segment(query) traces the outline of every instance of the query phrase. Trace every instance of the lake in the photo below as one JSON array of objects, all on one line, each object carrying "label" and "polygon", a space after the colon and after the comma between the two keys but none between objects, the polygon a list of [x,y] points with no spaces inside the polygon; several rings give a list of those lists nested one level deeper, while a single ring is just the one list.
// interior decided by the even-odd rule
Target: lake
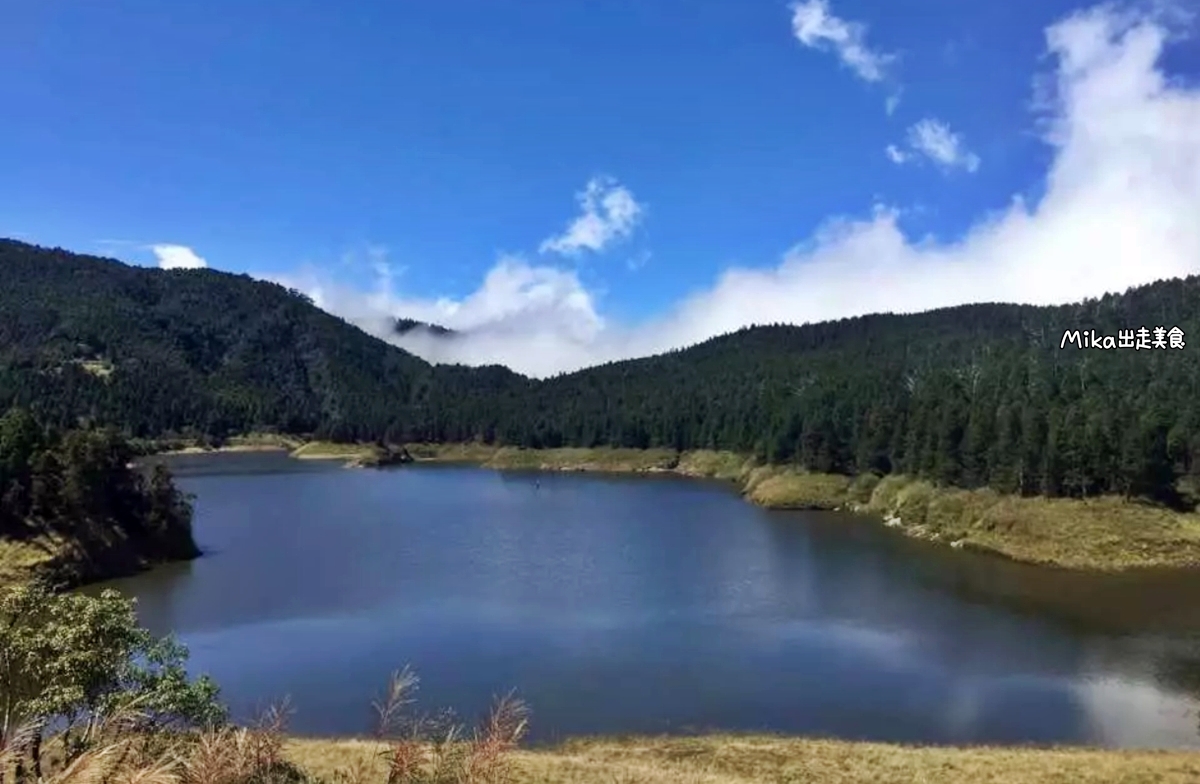
[{"label": "lake", "polygon": [[388,470],[349,470],[333,463],[291,460],[279,452],[177,457],[170,460],[180,486],[195,495],[195,534],[206,556],[111,584],[138,598],[142,621],[157,633],[175,632],[191,650],[192,670],[212,674],[240,718],[287,696],[294,710],[290,729],[297,734],[363,734],[372,729],[371,701],[381,693],[391,671],[410,663],[421,678],[419,705],[431,711],[448,705],[472,719],[497,695],[513,689],[531,705],[533,740],[550,741],[574,734],[759,730],[894,741],[946,743],[1091,743],[1112,746],[1200,747],[1200,574],[1168,573],[1104,576],[1041,568],[911,540],[871,520],[835,513],[775,513],[746,504],[729,486],[679,478],[493,472],[469,467],[409,466]]}]

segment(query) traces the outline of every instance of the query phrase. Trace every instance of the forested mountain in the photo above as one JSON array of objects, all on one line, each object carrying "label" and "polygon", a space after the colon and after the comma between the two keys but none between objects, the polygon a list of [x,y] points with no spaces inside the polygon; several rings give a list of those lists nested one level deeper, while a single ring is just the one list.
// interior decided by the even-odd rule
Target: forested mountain
[{"label": "forested mountain", "polygon": [[[1001,491],[1074,495],[1118,492],[1172,499],[1200,469],[1200,363],[1190,341],[1200,340],[1200,278],[1166,281],[1066,307],[971,305],[912,315],[876,315],[811,325],[751,328],[658,357],[609,364],[542,381],[528,380],[502,367],[433,366],[354,328],[278,285],[210,270],[162,271],[0,240],[0,408],[18,402],[61,424],[84,420],[120,426],[137,437],[192,430],[214,435],[268,428],[345,439],[457,441],[473,439],[530,446],[604,445],[734,449],[827,471],[900,470],[963,486],[989,485]],[[1093,330],[1102,337],[1145,326],[1152,345],[1154,327],[1182,329],[1184,348],[1059,348],[1067,330]]]},{"label": "forested mountain", "polygon": [[393,425],[411,433],[428,423],[448,397],[463,412],[473,411],[487,384],[516,389],[525,386],[525,379],[499,368],[466,373],[453,369],[437,370],[413,355],[378,340],[314,306],[305,296],[274,284],[210,270],[156,270],[9,241],[0,241],[0,407],[14,403],[28,405],[49,421],[68,426],[81,418],[93,423],[119,425],[138,437],[192,431],[217,435],[267,428],[339,438],[382,437]]}]

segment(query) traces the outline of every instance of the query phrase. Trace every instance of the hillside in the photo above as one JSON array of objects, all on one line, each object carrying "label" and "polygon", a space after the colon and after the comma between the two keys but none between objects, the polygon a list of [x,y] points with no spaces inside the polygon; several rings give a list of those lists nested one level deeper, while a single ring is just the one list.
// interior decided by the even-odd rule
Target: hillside
[{"label": "hillside", "polygon": [[896,471],[962,487],[990,486],[1003,492],[1079,496],[1121,492],[1191,507],[1200,454],[1200,365],[1193,347],[1097,350],[1059,347],[1065,330],[1094,329],[1100,336],[1138,327],[1181,327],[1186,344],[1200,333],[1200,278],[1165,281],[1072,306],[1041,307],[994,304],[964,306],[914,315],[877,315],[812,325],[750,328],[661,356],[609,364],[542,381],[529,380],[503,368],[435,367],[316,308],[304,296],[273,284],[211,270],[163,271],[0,240],[0,409],[17,402],[62,425],[84,420],[121,426],[136,437],[191,432],[215,436],[270,429],[342,440],[458,442],[474,440],[532,447],[601,446],[727,449],[825,472]]},{"label": "hillside", "polygon": [[[420,430],[440,409],[438,388],[444,383],[453,390],[464,378],[457,369],[434,370],[427,362],[372,337],[315,307],[305,296],[274,284],[210,270],[162,270],[133,267],[111,260],[0,240],[0,405],[25,404],[53,422],[70,425],[79,416],[97,424],[117,424],[139,437],[191,431],[212,435],[269,429],[339,438],[382,438],[393,425]],[[492,381],[493,392],[522,384],[519,376],[499,369],[478,371],[471,376]],[[455,389],[454,399],[460,410],[470,410],[472,394]]]}]

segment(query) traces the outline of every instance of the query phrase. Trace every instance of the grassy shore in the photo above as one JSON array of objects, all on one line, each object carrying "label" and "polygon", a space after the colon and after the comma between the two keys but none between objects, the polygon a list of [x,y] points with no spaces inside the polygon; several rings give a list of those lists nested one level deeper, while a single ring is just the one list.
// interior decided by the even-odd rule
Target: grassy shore
[{"label": "grassy shore", "polygon": [[[673,474],[732,482],[749,502],[773,509],[841,510],[873,515],[907,535],[955,547],[995,553],[1018,561],[1075,569],[1106,570],[1200,567],[1200,513],[1184,513],[1139,501],[1109,496],[1082,500],[1002,495],[987,489],[969,490],[941,487],[908,476],[847,476],[813,473],[786,466],[759,465],[745,455],[725,451],[603,448],[528,449],[472,444],[407,444],[406,449],[419,462],[475,465],[500,470]],[[277,436],[253,436],[231,440],[224,450],[287,448],[294,458],[340,460],[352,465],[379,464],[381,447],[371,444],[345,444],[316,441],[304,443]]]},{"label": "grassy shore", "polygon": [[[668,449],[572,448],[537,450],[474,444],[408,444],[405,449],[418,462],[474,465],[501,470],[672,474],[731,482],[749,502],[773,509],[840,510],[872,515],[906,535],[955,547],[995,553],[1018,561],[1075,569],[1114,571],[1126,569],[1200,567],[1200,513],[1183,513],[1143,502],[1115,497],[1099,497],[1086,500],[1012,497],[986,489],[972,490],[938,487],[925,481],[899,475],[850,477],[807,472],[791,467],[758,465],[747,456],[730,452],[699,450],[679,453]],[[231,438],[218,448],[178,442],[158,443],[154,451],[171,454],[235,451],[287,450],[295,459],[343,461],[348,465],[387,464],[387,451],[376,445],[308,441],[270,433]],[[0,585],[22,579],[50,558],[43,548],[0,540]]]},{"label": "grassy shore", "polygon": [[[895,784],[921,782],[928,784],[1015,784],[1113,782],[1192,782],[1200,780],[1200,754],[1189,752],[1117,751],[1070,748],[1042,749],[1011,747],[914,747],[889,744],[760,736],[713,735],[690,738],[577,739],[547,750],[518,750],[511,755],[513,780],[539,784],[740,784],[754,782],[795,782]],[[285,746],[285,754],[311,776],[332,782],[339,771],[363,769],[366,781],[383,781],[382,745],[368,741],[293,739]]]},{"label": "grassy shore", "polygon": [[332,460],[353,461],[362,459],[375,454],[380,450],[375,445],[365,444],[351,444],[320,441],[312,441],[299,446],[290,452],[290,456],[296,459],[313,460]]},{"label": "grassy shore", "polygon": [[[65,768],[60,738],[49,738],[42,751],[46,784],[92,784],[105,781],[152,782],[159,784],[256,784],[262,782],[301,784],[672,784],[761,784],[766,781],[823,784],[1100,784],[1184,784],[1200,780],[1200,752],[1185,750],[1115,750],[1079,747],[922,746],[771,735],[723,734],[684,736],[574,738],[552,747],[527,748],[504,739],[509,729],[490,722],[451,741],[292,738],[269,729],[228,727],[191,736],[161,735],[156,743],[145,736],[103,734],[96,748]],[[0,747],[0,780],[11,781],[16,756]]]},{"label": "grassy shore", "polygon": [[179,439],[150,442],[145,445],[147,451],[168,455],[189,454],[198,454],[223,452],[292,451],[305,445],[305,440],[290,436],[267,433],[256,433],[231,437],[217,446],[197,442],[191,439]]}]

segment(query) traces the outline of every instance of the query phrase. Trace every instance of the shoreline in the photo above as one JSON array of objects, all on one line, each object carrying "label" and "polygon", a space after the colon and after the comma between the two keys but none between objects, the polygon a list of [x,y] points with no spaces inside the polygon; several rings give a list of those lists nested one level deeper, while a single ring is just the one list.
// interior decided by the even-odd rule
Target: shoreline
[{"label": "shoreline", "polygon": [[1008,496],[986,489],[970,490],[936,486],[927,481],[901,475],[853,477],[809,472],[789,466],[760,465],[747,456],[731,452],[571,448],[535,450],[477,445],[408,445],[416,463],[457,463],[494,469],[627,474],[664,474],[731,482],[746,501],[768,509],[841,511],[868,516],[912,538],[938,543],[953,548],[989,553],[1024,563],[1074,570],[1110,572],[1143,569],[1194,569],[1200,567],[1200,514],[1184,513],[1138,501],[1112,497],[1081,499]]},{"label": "shoreline", "polygon": [[[629,449],[612,447],[535,449],[478,444],[409,444],[398,449],[415,464],[461,464],[497,470],[671,475],[728,482],[749,502],[768,509],[841,511],[868,516],[912,538],[995,555],[1019,562],[1072,570],[1108,572],[1139,570],[1200,568],[1200,514],[1180,512],[1140,501],[1108,496],[1086,499],[1011,496],[986,489],[941,488],[927,481],[901,475],[855,477],[808,472],[792,466],[760,465],[744,454],[712,450]],[[270,436],[247,436],[220,447],[183,449],[159,454],[187,454],[285,450],[295,459],[340,461],[351,467],[387,466],[396,451],[373,444],[344,444]]]}]

